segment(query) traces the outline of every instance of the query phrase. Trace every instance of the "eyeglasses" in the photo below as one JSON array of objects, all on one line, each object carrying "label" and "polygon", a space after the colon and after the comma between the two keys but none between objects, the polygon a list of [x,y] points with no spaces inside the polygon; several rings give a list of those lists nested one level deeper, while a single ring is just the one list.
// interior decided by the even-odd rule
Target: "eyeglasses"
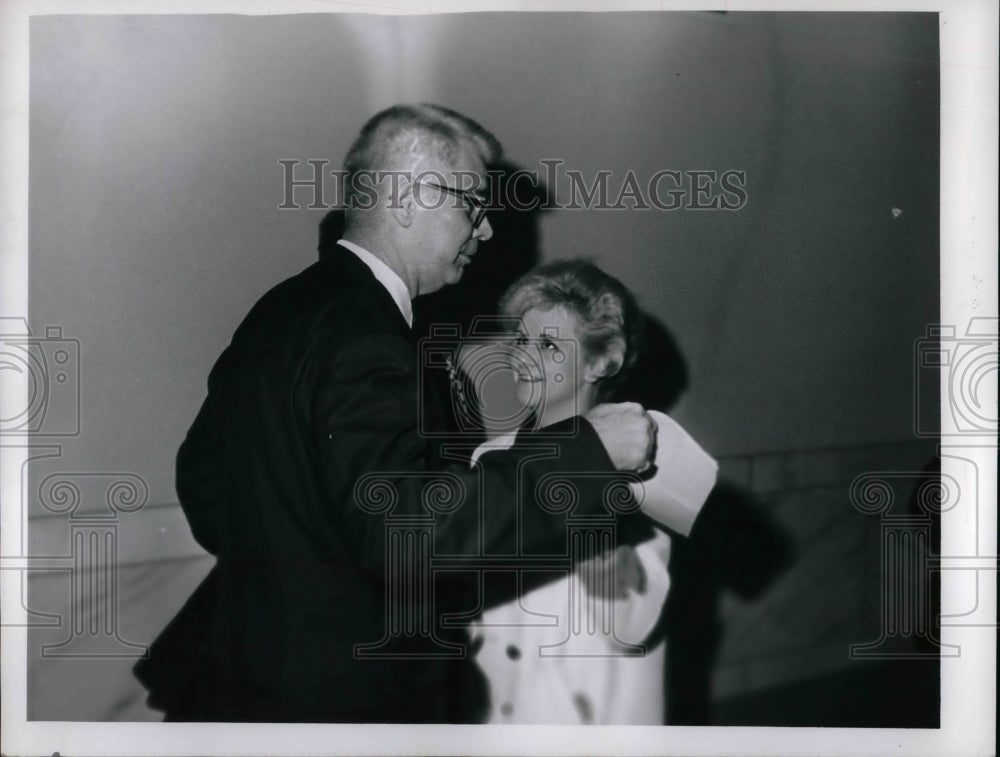
[{"label": "eyeglasses", "polygon": [[486,201],[471,191],[459,189],[431,182],[418,182],[435,187],[442,191],[463,199],[466,213],[472,225],[472,230],[476,231],[485,219],[487,210],[487,205]]}]

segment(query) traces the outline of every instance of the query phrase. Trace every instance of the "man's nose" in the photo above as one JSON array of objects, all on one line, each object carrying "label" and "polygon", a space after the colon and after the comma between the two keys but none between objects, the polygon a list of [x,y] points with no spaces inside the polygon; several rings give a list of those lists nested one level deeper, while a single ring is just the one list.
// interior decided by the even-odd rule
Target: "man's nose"
[{"label": "man's nose", "polygon": [[474,232],[473,236],[480,241],[488,241],[493,235],[493,230],[488,217],[484,217],[482,222]]}]

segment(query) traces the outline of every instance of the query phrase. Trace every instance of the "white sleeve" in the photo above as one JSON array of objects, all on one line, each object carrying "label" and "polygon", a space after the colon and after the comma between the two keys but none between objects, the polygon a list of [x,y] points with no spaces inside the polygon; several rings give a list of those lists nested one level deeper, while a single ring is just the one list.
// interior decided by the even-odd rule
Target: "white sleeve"
[{"label": "white sleeve", "polygon": [[694,522],[705,503],[716,482],[718,465],[681,426],[668,416],[656,411],[649,411],[650,416],[657,422],[657,448],[655,462],[655,475],[642,483],[631,483],[631,488],[644,513],[656,521],[685,536],[689,535]]}]

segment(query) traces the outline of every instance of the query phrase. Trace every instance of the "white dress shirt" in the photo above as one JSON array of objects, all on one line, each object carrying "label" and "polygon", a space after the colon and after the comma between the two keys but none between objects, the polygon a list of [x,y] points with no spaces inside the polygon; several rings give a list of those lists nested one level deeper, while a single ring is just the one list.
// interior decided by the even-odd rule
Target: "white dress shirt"
[{"label": "white dress shirt", "polygon": [[375,277],[389,293],[408,325],[412,328],[413,315],[411,297],[407,287],[403,281],[389,266],[376,256],[356,243],[341,238],[337,243],[351,252],[367,265]]}]

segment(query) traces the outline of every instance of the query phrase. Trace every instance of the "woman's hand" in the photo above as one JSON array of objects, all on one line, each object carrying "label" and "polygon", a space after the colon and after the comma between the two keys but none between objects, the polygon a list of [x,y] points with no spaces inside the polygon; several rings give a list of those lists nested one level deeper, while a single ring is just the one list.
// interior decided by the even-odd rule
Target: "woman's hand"
[{"label": "woman's hand", "polygon": [[613,551],[604,553],[579,564],[577,570],[588,594],[595,597],[615,599],[627,599],[629,589],[640,595],[645,592],[646,584],[645,572],[634,548],[624,544]]}]

